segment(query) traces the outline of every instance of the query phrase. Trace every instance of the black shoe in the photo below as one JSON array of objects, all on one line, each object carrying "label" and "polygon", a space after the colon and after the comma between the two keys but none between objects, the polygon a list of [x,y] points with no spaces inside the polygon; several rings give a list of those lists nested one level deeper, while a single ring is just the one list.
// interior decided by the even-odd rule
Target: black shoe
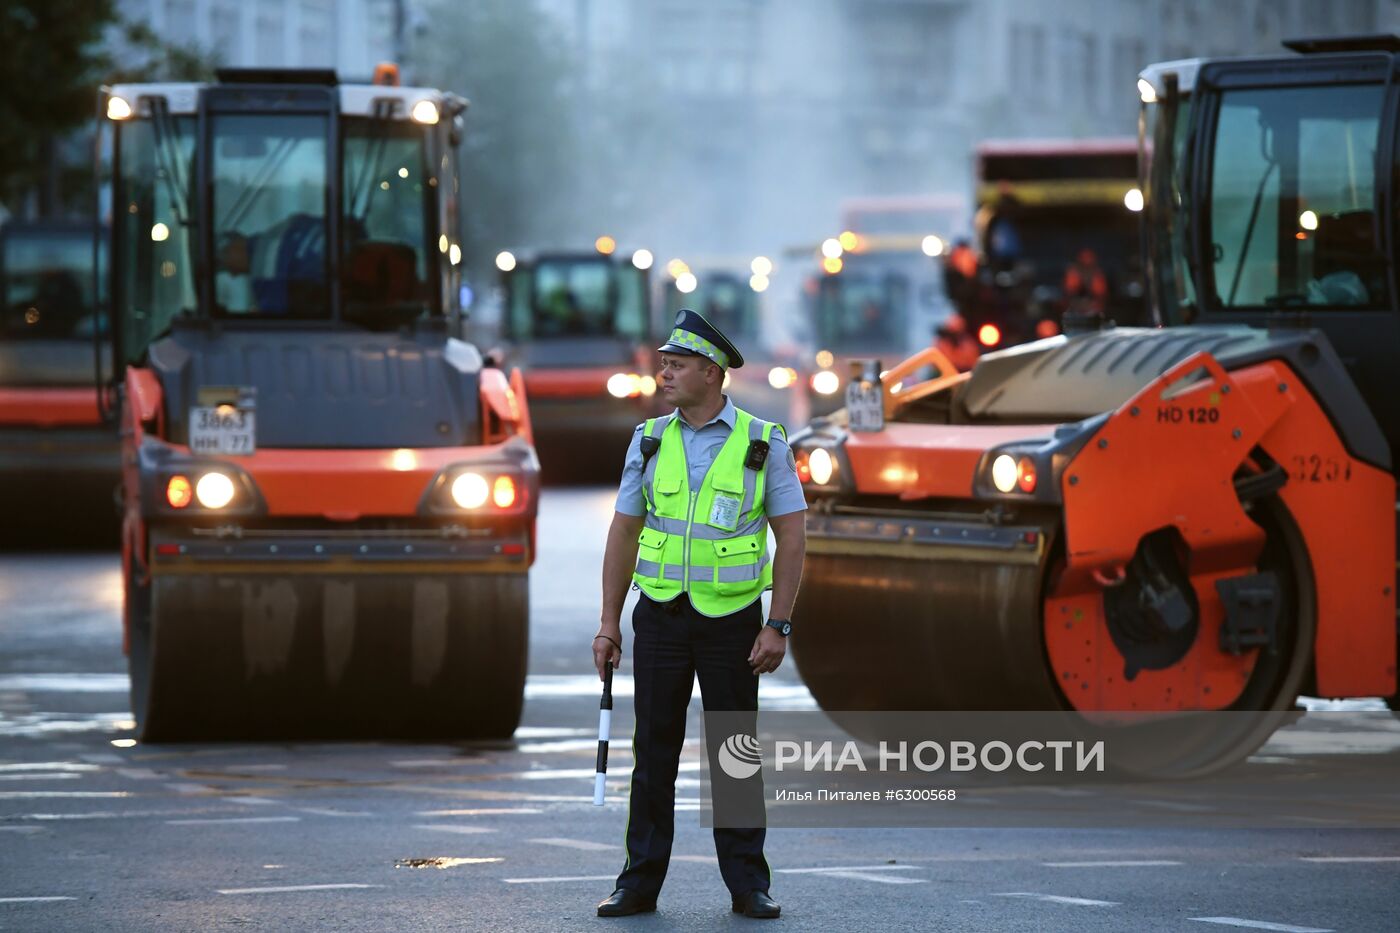
[{"label": "black shoe", "polygon": [[619,888],[598,905],[597,912],[598,917],[617,917],[656,911],[656,903],[655,899],[648,900],[638,893],[628,889]]},{"label": "black shoe", "polygon": [[732,902],[732,911],[752,918],[766,919],[779,917],[782,908],[764,891],[755,890],[742,897],[734,898]]}]

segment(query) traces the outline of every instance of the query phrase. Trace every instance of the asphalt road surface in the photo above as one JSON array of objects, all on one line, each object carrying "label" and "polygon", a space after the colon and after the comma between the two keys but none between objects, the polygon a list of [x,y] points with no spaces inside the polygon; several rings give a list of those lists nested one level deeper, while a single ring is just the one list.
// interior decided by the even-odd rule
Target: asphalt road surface
[{"label": "asphalt road surface", "polygon": [[[606,489],[548,490],[540,523],[540,558],[533,575],[531,655],[524,724],[512,743],[440,745],[378,743],[142,746],[133,742],[120,637],[120,563],[115,553],[0,553],[0,930],[434,930],[713,929],[761,923],[730,914],[708,830],[699,825],[699,744],[687,743],[678,788],[678,830],[674,861],[656,915],[601,921],[593,913],[622,864],[631,724],[629,664],[621,671],[606,807],[591,807],[598,685],[589,663],[599,595],[598,569],[612,495]],[[768,850],[783,929],[1089,930],[1249,930],[1400,930],[1400,830],[1338,827],[1325,817],[1267,831],[1212,827],[1208,818],[1157,829],[795,829],[770,832]],[[1378,747],[1329,747],[1283,739],[1266,747],[1249,767],[1346,771],[1351,760],[1400,748],[1399,729],[1369,736]],[[811,699],[789,664],[761,684],[764,708],[810,709]],[[1388,800],[1400,809],[1400,786]]]}]

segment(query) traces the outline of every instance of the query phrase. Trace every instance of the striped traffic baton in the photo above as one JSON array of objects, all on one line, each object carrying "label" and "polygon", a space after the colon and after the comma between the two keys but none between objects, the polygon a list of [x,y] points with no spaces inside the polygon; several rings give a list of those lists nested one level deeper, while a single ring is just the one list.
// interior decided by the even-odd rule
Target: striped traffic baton
[{"label": "striped traffic baton", "polygon": [[597,806],[604,806],[605,785],[608,757],[608,748],[612,707],[612,686],[613,664],[609,659],[606,663],[600,709],[597,758],[593,804]]}]

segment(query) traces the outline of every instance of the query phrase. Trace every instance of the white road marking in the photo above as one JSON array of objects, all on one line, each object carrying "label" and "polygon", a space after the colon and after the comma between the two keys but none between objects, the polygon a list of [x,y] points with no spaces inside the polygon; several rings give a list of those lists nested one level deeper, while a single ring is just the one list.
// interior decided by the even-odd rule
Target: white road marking
[{"label": "white road marking", "polygon": [[121,763],[127,761],[125,757],[117,755],[113,753],[93,753],[78,756],[85,761],[100,764]]},{"label": "white road marking", "polygon": [[417,825],[411,828],[420,830],[446,832],[466,835],[492,833],[497,832],[493,828],[477,826],[451,825]]},{"label": "white road marking", "polygon": [[416,815],[425,817],[442,816],[478,816],[528,814],[540,814],[545,812],[539,808],[518,807],[520,808],[477,808],[418,811]]},{"label": "white road marking", "polygon": [[542,780],[555,780],[592,778],[596,772],[594,766],[584,769],[557,769],[514,772],[501,776],[507,779]]},{"label": "white road marking", "polygon": [[673,855],[670,861],[691,862],[709,864],[717,864],[718,860],[716,856],[695,855]]},{"label": "white road marking", "polygon": [[0,675],[0,690],[18,690],[31,693],[42,692],[83,693],[127,693],[130,688],[130,682],[127,674],[95,673],[53,673],[49,674],[14,674]]},{"label": "white road marking", "polygon": [[76,900],[76,897],[64,896],[33,896],[29,897],[0,897],[0,903],[41,903],[71,901]]},{"label": "white road marking", "polygon": [[1009,897],[1030,899],[1052,903],[1080,906],[1087,906],[1106,907],[1119,906],[1119,902],[1114,902],[1083,898],[1035,893],[1031,892],[1009,892],[1005,893],[997,893],[990,895],[996,897]]},{"label": "white road marking", "polygon": [[217,893],[224,895],[241,895],[283,893],[334,890],[365,889],[382,887],[382,885],[355,883],[328,884],[226,889],[217,889]]},{"label": "white road marking", "polygon": [[508,884],[526,884],[607,881],[615,880],[617,876],[613,874],[608,875],[579,876],[538,877],[522,878],[508,878],[503,880]]},{"label": "white road marking", "polygon": [[587,851],[608,851],[620,848],[617,844],[607,844],[591,841],[551,837],[549,838],[538,838],[527,840],[533,843],[569,848]]},{"label": "white road marking", "polygon": [[300,822],[300,818],[293,816],[275,816],[271,817],[241,817],[219,818],[176,819],[164,821],[169,825],[199,825],[222,824],[250,824]]},{"label": "white road marking", "polygon": [[131,792],[118,791],[2,791],[0,795],[0,799],[60,798],[126,798],[132,796]]},{"label": "white road marking", "polygon": [[595,731],[585,728],[549,727],[542,727],[520,726],[513,735],[517,741],[531,739],[550,739],[570,736],[593,735]]},{"label": "white road marking", "polygon": [[402,760],[390,761],[389,763],[392,767],[409,769],[438,767],[471,764],[481,764],[484,760],[479,757],[455,757],[451,758],[437,758]]},{"label": "white road marking", "polygon": [[903,865],[878,864],[863,866],[841,866],[777,869],[779,873],[801,874],[814,873],[841,872],[901,871],[908,871],[915,870],[915,866]]},{"label": "white road marking", "polygon": [[0,831],[7,832],[11,832],[23,834],[30,834],[42,832],[42,827],[34,826],[12,825],[0,825]]},{"label": "white road marking", "polygon": [[358,811],[338,810],[323,808],[301,807],[303,808],[295,808],[300,812],[323,816],[334,817],[368,817],[373,815],[370,811]]},{"label": "white road marking", "polygon": [[216,789],[207,785],[203,784],[188,782],[168,782],[164,786],[182,795],[204,795],[216,793]]},{"label": "white road marking", "polygon": [[1333,933],[1332,929],[1307,927],[1231,917],[1198,917],[1188,919],[1198,922],[1237,927],[1274,931],[1278,933]]},{"label": "white road marking", "polygon": [[1160,867],[1179,866],[1184,864],[1178,861],[1166,860],[1129,860],[1125,861],[1089,861],[1067,862],[1041,862],[1044,867],[1071,868],[1082,867],[1089,868],[1116,867]]},{"label": "white road marking", "polygon": [[78,773],[63,771],[65,772],[36,772],[0,774],[0,781],[52,780],[80,779],[83,775]]},{"label": "white road marking", "polygon": [[39,813],[23,814],[18,818],[40,821],[111,819],[152,817],[172,817],[198,813],[218,812],[227,808],[198,808],[192,809],[132,810],[128,811],[92,811],[80,813]]},{"label": "white road marking", "polygon": [[235,772],[242,771],[256,772],[267,771],[275,771],[286,770],[288,766],[284,764],[268,763],[264,764],[249,764],[241,765],[228,769]]},{"label": "white road marking", "polygon": [[1336,856],[1332,857],[1300,857],[1301,861],[1320,863],[1367,863],[1390,862],[1400,862],[1400,856],[1353,856],[1349,857]]},{"label": "white road marking", "polygon": [[60,771],[80,773],[97,771],[101,770],[98,766],[91,764],[82,764],[71,762],[33,762],[29,763],[22,763],[0,764],[0,772],[8,773],[13,772],[36,771],[56,772]]},{"label": "white road marking", "polygon": [[219,798],[231,803],[242,805],[270,805],[280,803],[279,801],[261,797],[241,796],[235,796],[232,795]]},{"label": "white road marking", "polygon": [[928,883],[927,879],[906,878],[897,876],[883,876],[878,874],[863,872],[826,872],[823,876],[891,884],[911,884]]}]

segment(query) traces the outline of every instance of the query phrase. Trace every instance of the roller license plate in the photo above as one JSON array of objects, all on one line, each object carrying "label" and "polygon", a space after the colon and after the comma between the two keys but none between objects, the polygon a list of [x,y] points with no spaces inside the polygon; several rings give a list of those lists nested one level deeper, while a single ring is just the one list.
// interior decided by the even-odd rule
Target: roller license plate
[{"label": "roller license plate", "polygon": [[198,404],[190,408],[189,416],[189,444],[192,452],[198,454],[250,455],[256,451],[256,404],[254,392],[250,389],[222,389],[205,387],[200,390]]},{"label": "roller license plate", "polygon": [[883,389],[878,381],[853,380],[847,385],[846,400],[849,430],[856,432],[878,432],[884,429],[884,410]]}]

